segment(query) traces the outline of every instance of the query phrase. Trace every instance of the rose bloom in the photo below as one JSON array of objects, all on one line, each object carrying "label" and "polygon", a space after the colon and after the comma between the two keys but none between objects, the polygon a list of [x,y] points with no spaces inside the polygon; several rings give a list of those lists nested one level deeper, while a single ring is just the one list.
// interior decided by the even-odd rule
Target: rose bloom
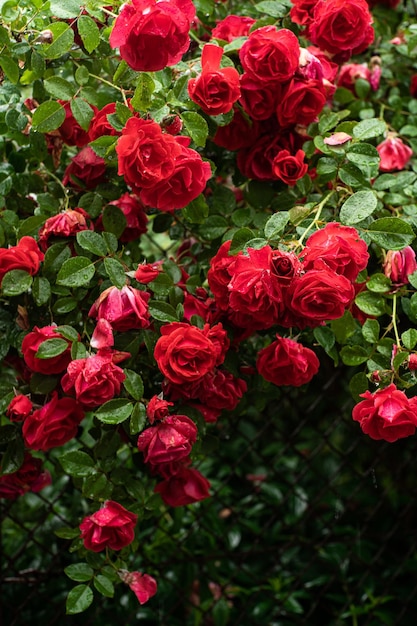
[{"label": "rose bloom", "polygon": [[228,150],[232,151],[251,146],[258,135],[257,125],[252,123],[243,115],[239,109],[235,109],[232,121],[228,124],[217,128],[216,133],[212,140],[215,144]]},{"label": "rose bloom", "polygon": [[183,467],[176,472],[175,474],[156,485],[154,491],[160,494],[165,504],[172,507],[183,506],[200,501],[209,497],[210,482],[197,470],[191,468]]},{"label": "rose bloom", "polygon": [[170,175],[160,181],[152,187],[144,189],[140,192],[140,197],[144,204],[162,211],[169,212],[183,208],[196,198],[204,191],[207,182],[212,176],[211,168],[209,163],[203,161],[199,153],[185,146],[181,145],[180,153],[175,158],[174,169]]},{"label": "rose bloom", "polygon": [[414,273],[417,269],[416,255],[413,249],[409,245],[403,249],[398,251],[389,250],[386,255],[383,267],[384,273],[391,281],[395,286],[402,286],[408,284],[408,276]]},{"label": "rose bloom", "polygon": [[[58,373],[64,371],[71,360],[71,342],[67,340],[57,331],[55,326],[47,326],[39,328],[35,326],[32,331],[25,336],[22,343],[21,350],[26,364],[32,371],[48,375]],[[61,339],[67,341],[68,347],[62,353],[57,356],[49,358],[38,358],[36,355],[40,345],[45,341],[52,339]]]},{"label": "rose bloom", "polygon": [[52,448],[59,447],[63,445],[75,437],[80,423],[84,417],[84,413],[78,403],[72,398],[67,397],[59,398],[56,391],[52,393],[51,400],[27,417],[24,422],[22,432],[25,443],[30,449],[46,451]]},{"label": "rose bloom", "polygon": [[318,372],[320,363],[315,353],[310,349],[295,341],[276,335],[277,339],[267,347],[261,350],[258,354],[256,366],[259,373],[266,380],[278,386],[287,385],[297,387],[310,382],[313,376]]},{"label": "rose bloom", "polygon": [[5,274],[12,270],[22,270],[27,272],[33,276],[38,272],[40,266],[40,262],[43,261],[44,255],[40,250],[34,238],[28,236],[24,236],[19,241],[16,246],[5,248],[0,248],[0,285]]},{"label": "rose bloom", "polygon": [[207,44],[203,46],[201,61],[202,69],[201,74],[196,77],[189,80],[188,85],[188,92],[191,99],[208,115],[216,115],[228,113],[232,109],[234,104],[240,97],[239,75],[235,67],[230,67],[220,68],[220,64],[223,53],[223,49],[219,46],[211,44]]},{"label": "rose bloom", "polygon": [[294,80],[289,83],[285,89],[281,101],[278,105],[276,112],[278,121],[281,127],[287,127],[296,124],[307,125],[314,121],[325,105],[327,97],[323,81],[311,79],[312,80]]},{"label": "rose bloom", "polygon": [[257,180],[276,180],[273,171],[273,163],[276,156],[281,150],[288,150],[291,154],[295,154],[303,142],[302,137],[291,130],[281,131],[277,129],[277,125],[275,120],[269,120],[267,124],[267,132],[256,139],[252,147],[239,151],[237,158],[237,165],[244,176]]},{"label": "rose bloom", "polygon": [[360,396],[365,399],[358,403],[354,408],[352,414],[353,419],[359,422],[362,431],[373,439],[391,442],[397,441],[398,439],[414,435],[417,425],[417,398],[409,399],[403,391],[398,390],[394,384],[391,384],[384,389],[379,389],[374,393],[367,391]]},{"label": "rose bloom", "polygon": [[386,139],[381,142],[376,148],[379,154],[381,161],[380,159],[379,171],[386,172],[395,171],[404,169],[410,160],[413,154],[413,150],[402,141],[400,137],[389,135]]},{"label": "rose bloom", "polygon": [[120,550],[133,542],[135,535],[135,527],[139,516],[129,511],[117,502],[108,500],[104,504],[101,509],[90,515],[84,518],[80,525],[81,535],[85,548],[94,552],[100,552],[108,548],[115,550]]},{"label": "rose bloom", "polygon": [[67,368],[67,372],[63,377],[61,383],[64,392],[68,393],[75,396],[77,400],[84,408],[89,409],[95,408],[112,399],[120,393],[121,385],[125,378],[124,370],[113,363],[113,353],[109,351],[103,351],[83,359],[77,359],[70,362]]},{"label": "rose bloom", "polygon": [[151,282],[156,279],[159,274],[163,271],[162,264],[163,266],[163,261],[158,261],[158,262],[138,265],[138,267],[135,273],[135,278],[139,283],[143,284],[147,284]]},{"label": "rose bloom", "polygon": [[256,20],[250,17],[234,15],[230,15],[218,22],[211,32],[212,37],[229,43],[238,37],[247,36],[251,27],[255,22]]},{"label": "rose bloom", "polygon": [[[90,137],[89,132],[82,128],[75,118],[71,110],[70,103],[71,102],[59,100],[58,101],[64,108],[66,116],[64,121],[58,130],[63,142],[71,146],[83,147],[92,140]],[[93,107],[94,111],[97,111],[96,107]]]},{"label": "rose bloom", "polygon": [[139,435],[138,442],[138,450],[144,453],[144,461],[153,465],[181,460],[189,455],[193,445],[196,441],[198,432],[194,422],[188,417],[181,415],[171,415],[154,425],[146,429]]},{"label": "rose bloom", "polygon": [[326,321],[340,318],[353,301],[355,294],[351,281],[329,269],[323,263],[322,268],[309,270],[303,275],[295,279],[290,286],[287,295],[287,303],[292,311],[297,317],[297,325],[301,328],[306,326],[315,327]]},{"label": "rose bloom", "polygon": [[167,401],[162,398],[158,396],[154,396],[150,399],[146,409],[146,413],[149,421],[151,425],[157,420],[163,420],[168,417],[169,413],[169,407],[175,405],[171,402]]},{"label": "rose bloom", "polygon": [[81,191],[84,189],[93,189],[99,184],[105,180],[106,176],[106,167],[105,160],[97,155],[90,146],[86,146],[74,157],[72,158],[71,162],[67,167],[64,173],[63,182],[64,186],[71,186],[77,191]]},{"label": "rose bloom", "polygon": [[274,159],[272,169],[274,176],[289,186],[294,186],[298,180],[306,174],[309,166],[304,161],[305,154],[303,150],[298,150],[295,155],[291,155],[288,150],[283,150],[278,153]]},{"label": "rose bloom", "polygon": [[366,268],[369,259],[369,255],[365,241],[361,239],[358,232],[355,228],[342,225],[336,222],[330,222],[323,228],[313,233],[308,239],[305,247],[300,256],[304,257],[303,264],[305,270],[313,269],[318,261],[321,265],[322,261],[333,271],[348,278],[350,281],[354,282],[360,272]]},{"label": "rose bloom", "polygon": [[347,60],[352,56],[364,51],[374,41],[374,31],[372,27],[372,17],[366,0],[351,0],[347,2],[343,0],[319,0],[314,9],[313,20],[309,28],[309,39],[321,49],[337,56],[338,60]]},{"label": "rose bloom", "polygon": [[281,88],[279,83],[269,84],[265,84],[248,74],[243,74],[240,78],[240,85],[241,91],[240,102],[246,113],[254,120],[267,120],[274,114],[282,92]]},{"label": "rose bloom", "polygon": [[189,31],[191,22],[195,16],[195,9],[191,0],[173,0],[169,1],[143,0],[132,0],[132,4],[124,4],[115,22],[109,41],[112,48],[119,48],[121,57],[134,71],[157,71],[178,63],[183,55],[189,49]]},{"label": "rose bloom", "polygon": [[102,292],[99,297],[93,304],[88,313],[89,317],[106,319],[114,330],[123,332],[124,331],[149,327],[150,323],[150,318],[148,310],[148,302],[150,294],[126,285],[120,289],[114,286],[110,287]]},{"label": "rose bloom", "polygon": [[[312,23],[314,10],[318,0],[291,0],[293,6],[290,11],[290,16],[292,21],[297,24],[307,27]],[[304,32],[307,37],[308,35],[308,27]]]},{"label": "rose bloom", "polygon": [[154,354],[158,367],[171,383],[180,384],[199,380],[215,367],[223,362],[230,342],[221,324],[210,327],[207,323],[202,330],[186,323],[174,322],[161,326],[161,336],[156,343]]},{"label": "rose bloom", "polygon": [[197,393],[194,397],[209,409],[224,410],[230,411],[234,410],[247,390],[247,384],[243,379],[237,378],[232,374],[226,370],[217,369],[213,373],[209,372],[197,386]]},{"label": "rose bloom", "polygon": [[229,308],[229,299],[230,293],[228,287],[231,279],[234,274],[233,269],[237,256],[228,254],[231,244],[231,240],[222,243],[216,254],[211,260],[207,276],[208,282],[211,290],[215,297],[216,303],[220,310],[227,311]]},{"label": "rose bloom", "polygon": [[260,81],[265,82],[281,83],[290,80],[293,76],[298,67],[300,48],[297,37],[289,29],[282,29],[278,30],[273,26],[264,26],[250,33],[248,40],[245,42],[239,52],[239,57],[244,71]]},{"label": "rose bloom", "polygon": [[140,604],[144,604],[157,593],[157,582],[153,577],[147,574],[143,574],[140,572],[130,572],[126,570],[118,570],[118,574],[122,581],[126,583],[135,594]]},{"label": "rose bloom", "polygon": [[109,203],[111,205],[118,207],[122,212],[126,219],[126,227],[118,239],[123,243],[127,243],[139,239],[140,235],[147,232],[148,217],[145,211],[145,208],[138,198],[134,194],[125,193],[120,198]]},{"label": "rose bloom", "polygon": [[65,237],[76,236],[77,233],[89,229],[86,219],[90,216],[81,208],[68,209],[63,212],[49,218],[46,221],[39,231],[39,244],[43,251],[47,250],[50,237]]},{"label": "rose bloom", "polygon": [[42,459],[34,458],[29,452],[25,452],[23,463],[17,471],[0,476],[0,498],[10,499],[14,499],[30,491],[36,493],[40,491],[45,487],[51,484],[51,477],[49,472],[42,469]]},{"label": "rose bloom", "polygon": [[360,78],[368,81],[369,83],[371,80],[371,73],[366,63],[361,64],[353,63],[348,64],[344,64],[340,69],[339,74],[337,78],[337,84],[339,87],[343,87],[355,93],[355,82]]},{"label": "rose bloom", "polygon": [[102,136],[115,136],[121,133],[115,129],[108,120],[107,116],[116,112],[116,102],[111,102],[99,110],[96,110],[91,122],[89,130],[89,142],[93,141]]},{"label": "rose bloom", "polygon": [[12,422],[20,422],[24,420],[32,411],[33,405],[30,399],[26,395],[20,394],[15,396],[9,404],[6,410],[6,414]]}]

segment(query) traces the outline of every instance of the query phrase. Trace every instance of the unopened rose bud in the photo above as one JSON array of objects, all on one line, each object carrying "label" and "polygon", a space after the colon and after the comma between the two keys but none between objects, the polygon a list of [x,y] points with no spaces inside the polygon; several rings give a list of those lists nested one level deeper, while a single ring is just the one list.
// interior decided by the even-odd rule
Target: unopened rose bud
[{"label": "unopened rose bud", "polygon": [[53,33],[50,29],[46,29],[39,34],[36,40],[37,42],[47,44],[51,44],[53,41]]},{"label": "unopened rose bud", "polygon": [[408,358],[408,367],[410,371],[414,371],[417,370],[417,354],[415,353],[411,353]]},{"label": "unopened rose bud", "polygon": [[388,251],[383,267],[385,275],[388,277],[395,286],[402,286],[408,284],[408,276],[416,271],[417,267],[416,256],[414,251],[409,245],[403,249],[398,251]]},{"label": "unopened rose bud", "polygon": [[161,125],[161,126],[168,134],[172,135],[176,135],[180,133],[182,129],[183,124],[179,116],[170,116],[163,119]]},{"label": "unopened rose bud", "polygon": [[377,383],[381,382],[381,378],[380,374],[378,370],[375,370],[371,375],[371,380],[373,383]]}]

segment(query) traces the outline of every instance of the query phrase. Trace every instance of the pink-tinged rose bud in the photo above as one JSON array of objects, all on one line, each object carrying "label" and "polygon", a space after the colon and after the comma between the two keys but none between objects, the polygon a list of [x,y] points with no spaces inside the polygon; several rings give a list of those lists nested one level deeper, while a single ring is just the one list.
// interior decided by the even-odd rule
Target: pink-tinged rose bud
[{"label": "pink-tinged rose bud", "polygon": [[99,319],[94,330],[90,343],[91,347],[97,350],[101,350],[113,347],[114,343],[113,331],[110,323],[105,319]]},{"label": "pink-tinged rose bud", "polygon": [[32,411],[33,405],[30,399],[26,395],[20,394],[13,398],[8,407],[6,411],[6,414],[12,422],[20,422],[24,420]]},{"label": "pink-tinged rose bud", "polygon": [[398,171],[404,169],[410,160],[413,154],[412,149],[408,146],[398,137],[390,135],[376,147],[380,157],[380,162],[379,169],[383,172]]},{"label": "pink-tinged rose bud", "polygon": [[411,353],[408,358],[408,367],[410,371],[414,371],[417,370],[417,354],[415,353]]},{"label": "pink-tinged rose bud", "polygon": [[402,250],[398,251],[388,251],[385,260],[383,268],[385,274],[395,286],[400,286],[408,284],[408,276],[416,271],[417,268],[416,255],[413,249],[409,245]]},{"label": "pink-tinged rose bud", "polygon": [[140,604],[144,604],[157,593],[157,583],[155,579],[146,573],[144,574],[140,572],[130,572],[126,570],[119,570],[118,574],[122,581],[126,583],[135,594]]},{"label": "pink-tinged rose bud", "polygon": [[323,140],[325,144],[333,146],[341,145],[352,139],[352,136],[344,132],[337,132],[326,138]]},{"label": "pink-tinged rose bud", "polygon": [[111,287],[102,292],[90,309],[89,313],[89,317],[105,319],[110,323],[113,330],[122,331],[145,328],[149,327],[150,323],[150,318],[148,310],[148,301],[150,297],[149,293],[125,285],[121,290],[116,287]]},{"label": "pink-tinged rose bud", "polygon": [[106,501],[101,509],[89,516],[85,517],[80,525],[81,535],[85,548],[94,552],[98,552],[103,551],[107,547],[113,550],[120,550],[133,542],[135,533],[135,527],[137,522],[138,516],[131,512],[115,501]]},{"label": "pink-tinged rose bud", "polygon": [[379,57],[374,57],[372,61],[373,63],[371,70],[370,83],[372,90],[375,91],[379,88],[380,80],[382,74],[382,70]]}]

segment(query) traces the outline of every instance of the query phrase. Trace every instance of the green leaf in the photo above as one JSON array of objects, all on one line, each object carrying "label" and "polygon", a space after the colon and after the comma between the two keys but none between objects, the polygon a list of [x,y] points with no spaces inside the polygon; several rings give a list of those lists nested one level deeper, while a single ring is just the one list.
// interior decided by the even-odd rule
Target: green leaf
[{"label": "green leaf", "polygon": [[378,321],[374,319],[367,319],[364,324],[362,328],[362,334],[365,340],[369,343],[373,344],[378,342],[380,331],[380,325]]},{"label": "green leaf", "polygon": [[62,456],[58,458],[65,472],[72,476],[80,477],[84,477],[94,473],[95,462],[87,453],[77,450],[73,450],[66,453]]},{"label": "green leaf", "polygon": [[57,284],[58,284],[70,287],[80,287],[88,284],[94,275],[95,272],[95,268],[90,259],[86,257],[79,256],[77,257],[73,257],[65,261],[58,273],[57,280]]},{"label": "green leaf", "polygon": [[[182,210],[182,214],[185,219],[192,223],[197,224],[205,223],[204,222],[207,217],[209,213],[209,207],[202,193],[196,199],[191,202]],[[154,224],[155,227],[155,221]]]},{"label": "green leaf", "polygon": [[375,193],[370,190],[362,190],[355,193],[345,201],[340,210],[340,220],[342,224],[350,226],[358,223],[371,215],[377,207],[377,198]]},{"label": "green leaf", "polygon": [[11,57],[6,55],[2,52],[0,56],[0,66],[8,79],[11,83],[16,84],[19,80],[19,66]]},{"label": "green leaf", "polygon": [[88,230],[77,232],[76,237],[77,243],[84,249],[96,255],[96,256],[105,257],[107,253],[107,247],[103,239],[99,233]]},{"label": "green leaf", "polygon": [[338,175],[340,180],[344,183],[354,188],[359,187],[369,186],[370,184],[365,178],[361,170],[354,164],[346,161],[340,169]]},{"label": "green leaf", "polygon": [[368,315],[377,316],[383,315],[385,312],[385,300],[382,296],[372,293],[368,291],[365,291],[358,294],[355,299],[355,302],[359,309]]},{"label": "green leaf", "polygon": [[35,277],[33,281],[32,290],[32,294],[34,301],[37,306],[41,306],[47,303],[51,296],[51,288],[48,279],[41,277]]},{"label": "green leaf", "polygon": [[80,13],[80,4],[78,0],[50,0],[50,8],[52,15],[58,18],[64,19],[68,19],[77,17]]},{"label": "green leaf", "polygon": [[70,106],[71,110],[76,120],[86,132],[89,128],[90,123],[94,115],[94,112],[90,105],[82,98],[75,98],[71,101]]},{"label": "green leaf", "polygon": [[36,353],[35,356],[40,359],[47,359],[52,358],[58,356],[67,350],[69,345],[65,339],[59,338],[54,338],[46,340],[40,344]]},{"label": "green leaf", "polygon": [[49,59],[57,59],[70,51],[74,41],[74,32],[69,25],[60,21],[48,25],[48,29],[52,32],[53,37],[52,44],[43,44],[41,51],[44,56]]},{"label": "green leaf", "polygon": [[46,215],[33,215],[20,222],[18,233],[18,239],[28,235],[30,236],[37,235],[39,228],[46,220]]},{"label": "green leaf", "polygon": [[112,582],[106,577],[100,574],[94,577],[94,585],[98,592],[107,597],[113,598],[114,594],[114,586]]},{"label": "green leaf", "polygon": [[401,340],[405,348],[412,350],[415,346],[417,343],[417,330],[413,328],[408,329],[408,330],[403,332],[401,336]]},{"label": "green leaf", "polygon": [[386,132],[387,126],[385,121],[375,118],[367,119],[360,122],[353,128],[353,135],[356,139],[363,140],[374,138],[378,137]]},{"label": "green leaf", "polygon": [[324,349],[328,353],[331,351],[335,343],[335,336],[333,332],[329,327],[324,326],[320,326],[315,328],[313,332],[315,338],[318,342]]},{"label": "green leaf", "polygon": [[133,435],[139,434],[145,428],[147,417],[145,404],[139,402],[135,404],[130,420],[130,434]]},{"label": "green leaf", "polygon": [[146,111],[148,110],[152,100],[152,94],[155,89],[155,84],[154,80],[151,75],[145,72],[141,72],[138,78],[134,94],[131,100],[131,104],[135,111]]},{"label": "green leaf", "polygon": [[357,144],[352,144],[346,152],[346,158],[360,169],[365,176],[370,179],[377,177],[379,173],[379,168],[380,158],[377,150],[373,145],[365,143],[361,143]]},{"label": "green leaf", "polygon": [[141,376],[132,370],[126,369],[124,370],[126,377],[123,383],[126,390],[134,399],[138,401],[142,399],[144,391],[144,387],[143,382]]},{"label": "green leaf", "polygon": [[361,346],[358,345],[354,346],[345,346],[341,349],[340,354],[342,360],[344,364],[352,366],[360,365],[368,360],[369,355],[366,349]]},{"label": "green leaf", "polygon": [[31,275],[27,272],[23,270],[14,269],[16,270],[11,270],[5,274],[1,283],[1,290],[4,296],[16,296],[28,291],[32,284],[33,279]]},{"label": "green leaf", "polygon": [[106,257],[104,260],[104,265],[106,272],[112,283],[114,285],[120,289],[126,285],[126,277],[125,270],[122,264],[118,260],[111,258]]},{"label": "green leaf", "polygon": [[369,279],[367,283],[367,289],[372,292],[377,293],[388,293],[391,289],[391,281],[384,274],[378,273],[372,275]]},{"label": "green leaf", "polygon": [[89,77],[90,77],[88,69],[83,65],[79,67],[78,67],[76,71],[74,76],[77,83],[81,86],[87,85],[89,81]]},{"label": "green leaf", "polygon": [[100,33],[99,29],[97,25],[92,18],[86,15],[82,15],[78,18],[77,25],[79,34],[82,40],[84,46],[88,53],[90,53],[97,48],[100,42]]},{"label": "green leaf", "polygon": [[102,220],[103,218],[103,225],[106,231],[113,233],[117,238],[121,235],[125,229],[127,225],[126,217],[121,210],[117,207],[113,205],[108,205],[104,210]]},{"label": "green leaf", "polygon": [[61,77],[57,76],[53,76],[44,80],[44,86],[46,91],[51,95],[57,98],[64,100],[70,100],[75,94],[76,90],[74,86],[69,82]]},{"label": "green leaf", "polygon": [[67,325],[61,325],[56,327],[56,331],[66,339],[67,339],[72,342],[80,340],[79,339],[79,335],[77,331],[71,326]]},{"label": "green leaf", "polygon": [[94,596],[92,590],[86,585],[78,585],[69,592],[66,603],[66,613],[70,615],[80,613],[84,611],[92,604]]},{"label": "green leaf", "polygon": [[185,128],[193,141],[198,146],[204,147],[209,133],[208,126],[207,122],[202,116],[197,113],[193,112],[183,112],[181,115]]},{"label": "green leaf", "polygon": [[67,527],[62,527],[60,528],[55,530],[54,533],[56,536],[65,539],[74,539],[79,537],[80,533],[79,528],[73,529],[75,528]]},{"label": "green leaf", "polygon": [[255,10],[263,14],[271,16],[275,18],[281,18],[285,16],[289,13],[289,8],[287,2],[281,2],[278,0],[263,0],[254,6]]},{"label": "green leaf", "polygon": [[400,218],[392,217],[388,217],[375,220],[366,231],[371,240],[386,250],[400,250],[409,245],[413,242],[415,236],[412,227]]},{"label": "green leaf", "polygon": [[361,400],[360,395],[364,393],[368,390],[368,380],[364,372],[360,372],[355,374],[350,381],[349,386],[350,391],[354,399],[358,401]]},{"label": "green leaf", "polygon": [[67,566],[64,570],[65,574],[72,580],[79,582],[86,582],[92,579],[94,575],[94,570],[86,563],[77,563]]},{"label": "green leaf", "polygon": [[119,398],[108,401],[95,411],[95,415],[102,423],[109,424],[118,424],[129,418],[133,409],[133,404],[129,401],[123,398]]},{"label": "green leaf", "polygon": [[223,236],[228,229],[228,224],[225,218],[219,215],[210,215],[200,227],[201,233],[207,240],[214,240]]},{"label": "green leaf", "polygon": [[282,233],[290,218],[290,215],[288,211],[282,211],[274,214],[270,217],[266,223],[264,231],[266,239],[273,240],[277,238],[280,233]]},{"label": "green leaf", "polygon": [[149,312],[152,317],[156,320],[166,323],[178,321],[178,317],[175,309],[168,303],[162,301],[152,300],[148,303]]},{"label": "green leaf", "polygon": [[32,118],[32,125],[35,130],[42,133],[46,133],[55,130],[61,126],[65,119],[65,111],[61,104],[55,101],[48,101],[41,104],[35,111]]},{"label": "green leaf", "polygon": [[244,227],[239,229],[234,233],[231,244],[230,249],[230,253],[233,254],[238,252],[242,250],[248,241],[254,238],[254,232],[248,228]]}]

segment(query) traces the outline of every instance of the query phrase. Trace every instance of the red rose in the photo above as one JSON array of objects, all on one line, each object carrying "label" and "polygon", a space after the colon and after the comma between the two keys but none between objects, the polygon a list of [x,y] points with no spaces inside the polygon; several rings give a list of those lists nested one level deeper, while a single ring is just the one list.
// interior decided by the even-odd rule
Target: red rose
[{"label": "red rose", "polygon": [[113,49],[119,47],[121,56],[131,68],[137,71],[157,71],[176,64],[180,61],[182,56],[188,50],[190,22],[195,18],[195,9],[191,0],[173,0],[169,1],[143,0],[132,0],[132,4],[124,4],[114,25],[110,38],[110,44]]},{"label": "red rose", "polygon": [[[313,14],[316,3],[317,5],[317,0],[290,0],[294,6],[291,8],[290,13],[291,20],[296,24],[308,27],[311,23],[313,19]],[[308,28],[304,32],[307,37],[308,35]]]},{"label": "red rose", "polygon": [[199,380],[215,367],[223,362],[229,345],[226,333],[223,329],[221,324],[211,327],[207,323],[202,330],[184,323],[174,322],[162,326],[161,331],[162,336],[158,340],[155,347],[154,354],[158,367],[171,383],[180,384]]},{"label": "red rose", "polygon": [[215,144],[228,150],[239,150],[239,149],[252,146],[258,134],[257,126],[253,124],[237,109],[235,109],[233,118],[231,122],[224,126],[219,126],[213,139]]},{"label": "red rose", "polygon": [[340,68],[340,72],[337,78],[337,84],[339,87],[343,87],[355,93],[355,82],[359,79],[363,79],[369,82],[371,81],[371,72],[366,64],[348,63],[350,64],[345,64]]},{"label": "red rose", "polygon": [[229,310],[229,292],[228,285],[233,275],[233,268],[238,256],[229,255],[231,240],[222,243],[217,253],[211,260],[207,276],[208,282],[211,290],[215,297],[217,306],[224,311]]},{"label": "red rose", "polygon": [[410,82],[410,95],[413,97],[411,98],[416,98],[417,96],[417,74],[413,74],[411,77]]},{"label": "red rose", "polygon": [[289,29],[282,29],[278,30],[273,26],[264,26],[250,33],[249,37],[240,50],[239,55],[242,66],[247,73],[262,82],[282,83],[291,79],[298,67],[300,49],[297,37]]},{"label": "red rose", "polygon": [[40,262],[43,261],[44,255],[39,249],[38,245],[33,237],[23,236],[16,245],[9,248],[0,248],[0,285],[5,274],[10,271],[16,269],[25,271],[34,276],[38,271],[40,266]]},{"label": "red rose", "polygon": [[359,234],[355,228],[342,225],[336,222],[330,222],[323,228],[313,233],[309,238],[301,255],[304,259],[303,263],[304,269],[309,270],[314,268],[317,262],[321,263],[323,262],[333,271],[348,278],[353,283],[361,271],[366,268],[369,258],[369,254],[367,250],[367,244],[360,238]]},{"label": "red rose", "polygon": [[355,292],[351,282],[345,277],[327,269],[323,262],[323,269],[309,270],[303,275],[295,279],[288,289],[287,302],[290,309],[297,317],[297,325],[301,328],[306,326],[315,327],[326,321],[340,318],[353,301]]},{"label": "red rose", "polygon": [[274,114],[282,92],[281,88],[279,83],[267,84],[261,82],[249,74],[243,74],[240,79],[240,84],[241,92],[240,101],[246,113],[254,120],[267,120]]},{"label": "red rose", "polygon": [[278,121],[281,127],[285,127],[297,124],[306,126],[315,120],[317,116],[322,110],[326,102],[327,97],[323,81],[311,79],[312,80],[294,80],[285,88],[282,99],[277,108],[276,112]]},{"label": "red rose", "polygon": [[163,211],[169,212],[183,208],[200,195],[204,191],[207,182],[212,176],[211,168],[208,162],[203,162],[201,156],[194,150],[181,145],[181,151],[175,158],[174,169],[170,176],[160,180],[158,184],[152,187],[143,190],[140,194],[141,200],[147,205]]},{"label": "red rose", "polygon": [[256,20],[250,17],[233,15],[229,15],[219,22],[217,24],[213,29],[211,34],[213,38],[219,39],[223,41],[231,42],[238,37],[247,36],[251,27],[255,22]]},{"label": "red rose", "polygon": [[188,92],[191,99],[208,115],[217,115],[227,113],[232,109],[233,105],[240,97],[239,75],[236,69],[232,67],[220,68],[221,59],[223,55],[223,51],[221,47],[213,44],[207,44],[203,47],[201,60],[202,72],[198,77],[190,79],[188,83]]},{"label": "red rose", "polygon": [[144,462],[153,465],[181,460],[189,455],[193,445],[196,441],[198,432],[194,422],[188,417],[181,415],[171,415],[156,424],[146,429],[139,435],[138,442],[138,450],[144,453]]},{"label": "red rose", "polygon": [[309,37],[311,41],[323,50],[339,56],[339,60],[346,60],[352,56],[364,51],[374,40],[374,32],[371,25],[373,21],[366,0],[329,0],[319,0],[314,9],[313,20],[309,28]]},{"label": "red rose", "polygon": [[155,486],[155,492],[160,494],[165,504],[172,507],[183,506],[200,501],[209,497],[209,493],[210,483],[198,470],[185,467],[181,467],[175,474]]},{"label": "red rose", "polygon": [[391,384],[384,389],[379,389],[374,393],[367,391],[361,395],[364,399],[355,406],[352,413],[353,419],[359,422],[361,428],[364,433],[369,435],[372,439],[393,442],[401,438],[407,437],[414,434],[417,426],[417,398],[408,399],[405,393],[397,389],[394,384]]},{"label": "red rose", "polygon": [[93,514],[85,517],[80,525],[81,535],[85,548],[94,552],[99,552],[109,548],[113,550],[120,550],[133,542],[135,535],[135,527],[139,516],[129,511],[117,502],[108,500],[101,508]]},{"label": "red rose", "polygon": [[99,184],[105,180],[106,176],[106,167],[105,160],[97,155],[90,146],[86,146],[73,158],[70,164],[66,169],[64,173],[63,182],[64,186],[71,185],[75,190],[80,191],[84,189],[93,189]]},{"label": "red rose", "polygon": [[61,383],[62,387],[65,392],[75,396],[78,402],[87,409],[95,408],[110,400],[120,393],[121,385],[125,378],[125,375],[122,369],[113,363],[113,352],[103,351],[83,359],[77,359],[70,362],[67,368],[67,372],[63,377]]},{"label": "red rose", "polygon": [[111,124],[108,120],[108,115],[116,113],[116,103],[111,102],[99,110],[96,110],[91,122],[89,132],[89,140],[90,142],[102,136],[115,136],[120,134]]},{"label": "red rose", "polygon": [[118,174],[124,176],[125,181],[136,191],[158,185],[171,175],[175,168],[175,160],[181,152],[181,148],[175,138],[168,134],[163,134],[160,126],[155,121],[131,117],[127,122],[117,143],[116,150],[118,157]]},{"label": "red rose", "polygon": [[32,411],[33,405],[30,399],[26,395],[20,394],[14,397],[7,407],[6,414],[12,422],[20,422],[24,420]]},{"label": "red rose", "polygon": [[135,278],[138,282],[143,284],[147,284],[155,280],[158,275],[163,271],[162,265],[164,261],[158,261],[158,262],[146,264],[140,264],[137,269],[135,273]]},{"label": "red rose", "polygon": [[237,378],[232,374],[226,370],[217,369],[212,373],[207,374],[198,385],[198,394],[193,396],[210,409],[233,411],[234,410],[247,390],[247,384],[243,379]]},{"label": "red rose", "polygon": [[385,172],[400,170],[404,169],[410,160],[413,154],[413,150],[402,141],[401,138],[394,136],[389,136],[379,144],[376,148],[381,159],[379,167],[380,171]]},{"label": "red rose", "polygon": [[49,218],[46,221],[39,231],[39,244],[42,250],[46,251],[48,247],[49,239],[51,236],[64,237],[76,236],[77,233],[89,229],[86,219],[90,216],[81,208],[68,209],[63,212]]},{"label": "red rose", "polygon": [[[74,117],[70,106],[70,102],[67,101],[57,100],[64,108],[66,116],[64,121],[58,130],[63,142],[71,146],[83,147],[92,140],[90,137],[89,132],[83,129]],[[93,107],[94,111],[97,111],[96,107]]]},{"label": "red rose", "polygon": [[140,235],[146,233],[147,231],[148,218],[143,205],[136,196],[125,192],[120,198],[109,203],[119,208],[126,218],[126,228],[120,236],[119,239],[122,243],[127,243],[139,239]]},{"label": "red rose", "polygon": [[276,156],[273,161],[272,170],[274,176],[289,186],[294,186],[298,180],[306,174],[309,166],[304,161],[305,154],[303,150],[298,150],[294,156],[287,150],[281,150]]},{"label": "red rose", "polygon": [[400,251],[393,251],[391,250],[387,252],[383,267],[385,275],[391,280],[394,285],[399,286],[405,285],[409,282],[408,277],[409,275],[414,273],[417,269],[416,255],[413,249],[409,245]]},{"label": "red rose", "polygon": [[288,385],[296,387],[300,386],[309,382],[319,369],[319,360],[314,352],[310,349],[290,339],[281,337],[277,334],[277,340],[259,352],[256,365],[259,373],[268,381],[278,386]]},{"label": "red rose", "polygon": [[158,396],[153,396],[150,400],[146,408],[146,413],[149,421],[152,425],[155,420],[163,420],[168,417],[169,413],[169,407],[174,405],[172,402],[169,402]]},{"label": "red rose", "polygon": [[51,477],[49,471],[42,471],[42,463],[41,459],[32,457],[29,452],[25,452],[23,463],[21,467],[15,472],[0,476],[0,498],[14,499],[30,491],[36,493],[51,484]]},{"label": "red rose", "polygon": [[[28,367],[34,372],[50,375],[64,371],[71,360],[71,342],[67,340],[57,331],[55,326],[47,326],[40,328],[35,326],[32,331],[24,337],[21,348],[24,360]],[[44,341],[53,339],[59,339],[67,342],[67,348],[60,354],[54,357],[48,358],[40,358],[36,356],[39,347]]]},{"label": "red rose", "polygon": [[46,451],[52,448],[61,446],[75,437],[80,423],[84,417],[84,413],[78,403],[73,399],[68,397],[58,398],[58,392],[53,392],[50,401],[27,417],[24,422],[22,432],[25,443],[30,449]]},{"label": "red rose", "polygon": [[157,582],[153,577],[147,574],[143,574],[140,572],[130,572],[126,570],[118,570],[118,574],[122,581],[126,583],[135,594],[141,605],[145,603],[157,593]]},{"label": "red rose", "polygon": [[93,304],[88,313],[89,317],[104,319],[108,321],[114,330],[123,332],[124,331],[149,327],[150,323],[150,318],[148,310],[148,302],[150,294],[126,285],[120,289],[116,287],[110,287],[102,292],[99,297]]}]

